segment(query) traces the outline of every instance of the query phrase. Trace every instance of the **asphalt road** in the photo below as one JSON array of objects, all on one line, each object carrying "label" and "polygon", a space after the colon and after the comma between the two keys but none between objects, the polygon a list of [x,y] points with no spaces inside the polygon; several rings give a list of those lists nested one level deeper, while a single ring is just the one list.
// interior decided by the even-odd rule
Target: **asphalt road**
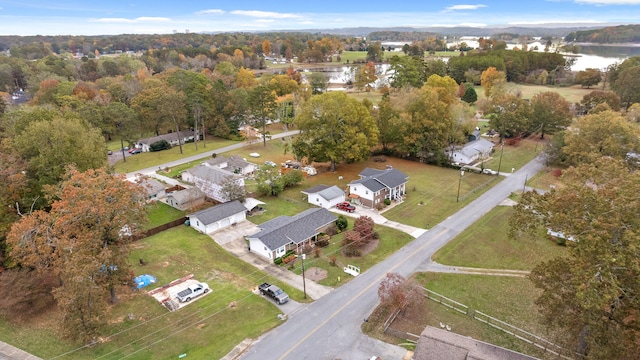
[{"label": "asphalt road", "polygon": [[[229,146],[213,149],[206,152],[183,158],[156,166],[131,172],[126,174],[127,179],[134,180],[137,174],[147,175],[156,172],[161,167],[171,167],[194,161],[211,157],[213,153],[219,154],[238,149],[248,145],[244,142],[240,142]],[[298,134],[300,130],[295,130],[272,135],[268,141]]]},{"label": "asphalt road", "polygon": [[530,178],[543,168],[541,160],[537,158],[505,179],[459,211],[422,235],[382,262],[371,268],[351,281],[311,304],[305,305],[297,312],[290,315],[288,321],[262,336],[246,350],[241,360],[288,359],[294,360],[307,359],[326,359],[365,360],[377,355],[383,359],[400,359],[407,353],[403,348],[372,339],[362,334],[360,326],[378,304],[377,289],[379,283],[388,272],[395,272],[407,277],[415,272],[424,270],[430,258],[434,253],[507,197],[513,192],[521,191],[527,178]]}]

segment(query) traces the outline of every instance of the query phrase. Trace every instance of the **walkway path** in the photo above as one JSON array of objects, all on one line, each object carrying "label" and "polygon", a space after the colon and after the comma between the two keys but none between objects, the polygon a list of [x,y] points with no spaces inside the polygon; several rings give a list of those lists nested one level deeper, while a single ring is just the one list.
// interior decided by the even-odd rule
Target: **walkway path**
[{"label": "walkway path", "polygon": [[377,289],[379,282],[391,271],[407,277],[416,271],[421,271],[430,266],[431,256],[438,250],[514,192],[522,189],[525,179],[530,178],[542,168],[542,161],[537,158],[506,178],[450,217],[427,231],[395,253],[342,286],[333,290],[330,294],[310,304],[306,304],[283,324],[260,337],[257,342],[245,349],[242,356],[244,360],[262,360],[267,353],[272,359],[366,359],[374,355],[387,359],[400,359],[407,351],[395,345],[383,343],[362,334],[360,326],[378,304]]},{"label": "walkway path", "polygon": [[[134,181],[137,174],[148,175],[155,173],[160,167],[172,167],[193,161],[204,159],[211,157],[214,153],[219,154],[242,148],[248,144],[245,142],[241,142],[229,146],[213,149],[209,151],[198,154],[155,166],[130,172],[126,174],[127,179]],[[299,133],[299,130],[295,130],[272,135],[268,140],[272,140],[295,135]]]},{"label": "walkway path", "polygon": [[530,271],[521,270],[499,269],[476,268],[457,266],[452,266],[440,264],[429,259],[426,265],[421,271],[444,273],[473,274],[483,275],[504,276],[525,277],[529,275]]},{"label": "walkway path", "polygon": [[41,360],[41,358],[35,356],[13,346],[3,342],[0,342],[0,360]]}]

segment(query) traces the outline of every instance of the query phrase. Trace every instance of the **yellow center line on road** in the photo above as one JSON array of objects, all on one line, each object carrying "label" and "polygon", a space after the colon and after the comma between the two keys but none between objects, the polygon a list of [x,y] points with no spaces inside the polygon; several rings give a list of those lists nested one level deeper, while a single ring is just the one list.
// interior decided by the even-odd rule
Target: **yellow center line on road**
[{"label": "yellow center line on road", "polygon": [[[295,344],[285,353],[278,359],[280,360],[284,359],[287,356],[321,328],[329,321],[336,316],[357,299],[365,292],[369,290],[373,286],[379,282],[386,274],[386,273],[377,278],[369,285],[361,291],[349,301],[342,306],[327,318],[320,324]],[[410,258],[422,250],[426,247],[432,242],[438,239],[444,233],[449,230],[445,228],[441,231],[433,238],[417,249],[404,259],[393,266],[389,271],[390,273],[397,268]]]}]

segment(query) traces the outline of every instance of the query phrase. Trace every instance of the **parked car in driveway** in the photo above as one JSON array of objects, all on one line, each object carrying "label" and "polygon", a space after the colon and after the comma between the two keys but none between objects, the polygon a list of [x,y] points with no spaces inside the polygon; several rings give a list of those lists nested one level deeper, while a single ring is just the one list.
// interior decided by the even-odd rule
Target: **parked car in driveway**
[{"label": "parked car in driveway", "polygon": [[133,155],[134,154],[138,154],[142,152],[143,151],[139,148],[135,148],[129,151],[131,155],[132,154]]},{"label": "parked car in driveway", "polygon": [[486,174],[493,175],[497,175],[498,173],[498,172],[491,169],[485,168],[484,170],[483,168],[483,173]]},{"label": "parked car in driveway", "polygon": [[276,163],[272,161],[267,160],[266,162],[265,160],[265,165],[272,167],[276,167]]},{"label": "parked car in driveway", "polygon": [[343,210],[350,213],[355,211],[356,207],[348,202],[341,202],[336,205],[336,208]]}]

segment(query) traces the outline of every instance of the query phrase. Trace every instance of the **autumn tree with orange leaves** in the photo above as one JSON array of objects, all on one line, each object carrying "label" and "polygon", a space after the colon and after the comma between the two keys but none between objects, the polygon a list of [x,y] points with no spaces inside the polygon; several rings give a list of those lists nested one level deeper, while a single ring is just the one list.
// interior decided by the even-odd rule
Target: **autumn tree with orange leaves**
[{"label": "autumn tree with orange leaves", "polygon": [[41,273],[50,273],[59,279],[60,285],[52,291],[62,315],[61,325],[64,333],[70,337],[86,341],[95,337],[104,322],[103,315],[107,308],[107,298],[113,303],[117,302],[116,289],[132,281],[132,272],[127,262],[129,251],[128,244],[146,218],[144,207],[144,190],[135,185],[109,173],[105,169],[91,170],[82,173],[71,167],[65,179],[58,185],[48,187],[48,197],[53,200],[50,212],[39,210],[24,216],[14,224],[6,239],[10,257],[22,268],[33,269]]}]

